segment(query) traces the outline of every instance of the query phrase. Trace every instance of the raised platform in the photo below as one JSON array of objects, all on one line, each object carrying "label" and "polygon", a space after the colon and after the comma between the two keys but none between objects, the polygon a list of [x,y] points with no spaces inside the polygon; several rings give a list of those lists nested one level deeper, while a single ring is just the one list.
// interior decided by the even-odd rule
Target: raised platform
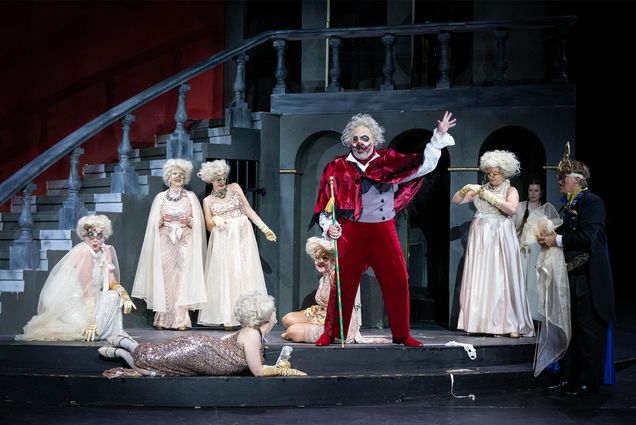
[{"label": "raised platform", "polygon": [[[385,403],[430,396],[451,395],[451,373],[455,379],[454,390],[455,395],[473,393],[498,393],[535,386],[543,383],[533,377],[532,364],[535,338],[517,339],[467,336],[462,332],[449,331],[435,324],[427,324],[425,328],[413,329],[412,334],[426,344],[420,348],[409,348],[393,344],[351,344],[342,349],[339,344],[319,348],[311,344],[295,344],[282,341],[278,327],[270,334],[266,352],[266,363],[273,365],[283,345],[293,345],[292,365],[308,373],[308,377],[292,377],[258,378],[250,376],[210,377],[183,377],[108,379],[100,375],[103,370],[120,365],[116,361],[100,358],[96,349],[105,343],[15,342],[12,336],[0,337],[0,398],[6,402],[48,403],[62,405],[145,406],[294,406]],[[184,332],[129,329],[129,333],[141,342],[157,342],[189,333],[202,332],[222,336],[229,332],[200,328]],[[477,352],[477,359],[470,360],[464,348],[445,346],[450,341],[473,344]],[[372,330],[362,332],[365,337],[390,337],[388,330]]]}]

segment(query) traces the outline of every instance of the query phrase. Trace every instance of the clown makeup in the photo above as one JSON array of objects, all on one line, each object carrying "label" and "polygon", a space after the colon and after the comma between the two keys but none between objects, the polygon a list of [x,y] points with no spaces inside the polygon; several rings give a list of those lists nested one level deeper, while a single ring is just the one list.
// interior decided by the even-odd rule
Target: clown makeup
[{"label": "clown makeup", "polygon": [[352,135],[351,146],[352,153],[355,158],[361,161],[365,161],[370,158],[374,151],[376,143],[370,130],[364,126],[360,126],[355,128]]},{"label": "clown makeup", "polygon": [[211,182],[213,186],[213,190],[218,191],[223,189],[226,185],[227,176],[225,175],[220,175],[216,174],[212,179]]},{"label": "clown makeup", "polygon": [[324,251],[320,250],[317,250],[314,255],[314,260],[315,266],[317,271],[321,273],[329,272],[333,269],[334,265],[334,259]]}]

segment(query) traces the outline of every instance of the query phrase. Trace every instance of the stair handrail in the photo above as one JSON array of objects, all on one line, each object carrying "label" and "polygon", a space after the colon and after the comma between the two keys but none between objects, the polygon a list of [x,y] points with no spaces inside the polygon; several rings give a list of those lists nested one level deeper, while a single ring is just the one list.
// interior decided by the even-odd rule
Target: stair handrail
[{"label": "stair handrail", "polygon": [[0,206],[51,166],[56,163],[66,155],[102,130],[148,102],[188,81],[204,72],[270,40],[282,39],[291,40],[323,39],[332,37],[349,38],[362,38],[380,36],[385,34],[400,35],[413,35],[434,34],[442,32],[458,33],[463,32],[483,32],[498,29],[520,30],[529,29],[535,30],[558,27],[568,28],[576,22],[576,16],[555,16],[505,20],[435,23],[428,23],[392,26],[290,30],[275,30],[263,32],[240,43],[236,46],[222,51],[187,68],[135,95],[100,115],[71,133],[32,160],[0,184]]}]

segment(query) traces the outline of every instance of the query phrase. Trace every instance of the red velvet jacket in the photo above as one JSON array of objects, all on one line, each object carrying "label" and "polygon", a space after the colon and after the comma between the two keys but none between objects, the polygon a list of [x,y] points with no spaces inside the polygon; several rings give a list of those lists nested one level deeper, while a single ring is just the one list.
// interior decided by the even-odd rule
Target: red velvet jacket
[{"label": "red velvet jacket", "polygon": [[[362,201],[361,184],[363,179],[367,178],[375,182],[394,184],[416,172],[421,164],[423,159],[421,154],[402,154],[390,149],[383,149],[376,152],[381,156],[370,162],[364,173],[360,172],[355,163],[346,160],[348,154],[337,158],[327,164],[323,172],[318,193],[318,197],[314,210],[314,221],[317,222],[318,216],[325,208],[330,198],[329,176],[334,176],[334,187],[336,214],[338,218],[342,217],[356,222],[360,217],[362,209]],[[406,206],[414,196],[422,185],[424,178],[420,177],[404,183],[400,184],[398,190],[395,194],[394,208],[397,213]]]}]

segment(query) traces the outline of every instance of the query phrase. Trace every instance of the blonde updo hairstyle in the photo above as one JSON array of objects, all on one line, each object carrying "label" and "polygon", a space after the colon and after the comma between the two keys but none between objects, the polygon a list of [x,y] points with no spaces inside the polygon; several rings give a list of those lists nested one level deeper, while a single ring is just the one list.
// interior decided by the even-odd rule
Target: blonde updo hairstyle
[{"label": "blonde updo hairstyle", "polygon": [[182,159],[170,159],[164,163],[163,168],[163,180],[166,185],[169,186],[169,179],[170,175],[173,171],[177,171],[183,173],[185,182],[183,184],[188,184],[190,180],[193,168],[192,162]]},{"label": "blonde updo hairstyle", "polygon": [[273,297],[254,291],[240,296],[236,302],[234,310],[234,316],[241,326],[255,328],[269,321],[274,310],[275,306]]},{"label": "blonde updo hairstyle", "polygon": [[520,171],[520,163],[513,152],[502,150],[492,150],[484,153],[480,159],[480,170],[485,173],[488,169],[493,168],[499,169],[505,178],[517,175]]},{"label": "blonde updo hairstyle", "polygon": [[197,174],[200,179],[206,183],[210,184],[215,176],[223,176],[227,177],[230,171],[230,167],[228,163],[224,160],[214,160],[216,161],[206,162],[202,164],[200,170]]},{"label": "blonde updo hairstyle", "polygon": [[356,114],[351,119],[343,131],[341,138],[341,142],[345,147],[350,148],[352,145],[353,134],[355,129],[360,126],[368,128],[378,147],[385,143],[384,132],[384,128],[380,126],[374,118],[367,114]]},{"label": "blonde updo hairstyle", "polygon": [[323,255],[323,252],[331,261],[335,261],[335,256],[333,243],[323,238],[315,237],[311,237],[307,239],[306,246],[306,252],[313,260],[317,254]]},{"label": "blonde updo hairstyle", "polygon": [[105,239],[109,238],[112,234],[112,225],[110,220],[107,216],[103,215],[89,215],[80,218],[77,224],[76,232],[80,239],[84,239],[87,235],[88,231],[92,228],[98,227],[102,228],[102,232]]}]

